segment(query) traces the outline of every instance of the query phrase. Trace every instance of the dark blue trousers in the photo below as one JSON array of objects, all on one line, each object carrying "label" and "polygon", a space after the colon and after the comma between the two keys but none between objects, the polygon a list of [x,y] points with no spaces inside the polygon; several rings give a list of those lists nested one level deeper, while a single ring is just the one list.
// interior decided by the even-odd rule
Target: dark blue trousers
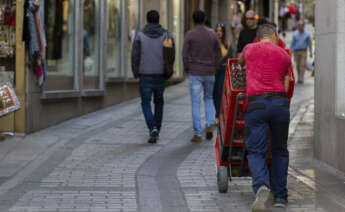
[{"label": "dark blue trousers", "polygon": [[[140,76],[140,90],[142,110],[144,115],[147,126],[150,132],[151,132],[154,127],[157,127],[159,131],[160,129],[162,124],[163,112],[164,98],[163,97],[165,85],[165,79],[164,77],[148,76]],[[154,114],[153,114],[151,106],[152,95],[153,96],[154,108]]]},{"label": "dark blue trousers", "polygon": [[[253,189],[255,194],[261,186],[266,186],[272,190],[272,192],[276,198],[287,198],[287,182],[289,159],[289,153],[287,147],[288,133],[290,117],[289,102],[287,98],[280,97],[282,98],[265,99],[250,101],[245,115],[246,131],[246,140],[245,144],[248,152],[248,157],[249,166],[252,176]],[[270,185],[270,179],[269,172],[266,161],[266,153],[268,149],[268,135],[269,129],[271,134],[272,156],[272,180]]]}]

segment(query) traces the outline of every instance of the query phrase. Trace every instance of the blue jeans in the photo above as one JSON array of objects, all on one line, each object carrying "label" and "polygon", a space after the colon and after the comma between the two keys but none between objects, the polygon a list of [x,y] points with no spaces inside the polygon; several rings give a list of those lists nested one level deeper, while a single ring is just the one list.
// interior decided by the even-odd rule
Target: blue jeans
[{"label": "blue jeans", "polygon": [[213,125],[214,119],[214,115],[213,94],[214,80],[214,75],[206,76],[194,76],[190,75],[189,77],[190,87],[190,94],[191,96],[192,108],[193,126],[195,135],[200,136],[201,136],[202,132],[201,115],[200,109],[201,101],[201,96],[203,90],[204,96],[204,101],[206,120],[206,127]]},{"label": "blue jeans", "polygon": [[[253,189],[255,194],[262,185],[266,186],[272,190],[272,192],[276,198],[287,198],[287,182],[289,159],[289,153],[287,147],[288,133],[290,117],[289,104],[288,99],[283,97],[269,100],[265,99],[252,101],[249,102],[247,110],[245,114],[246,132],[246,140],[245,144],[249,155],[247,156],[252,176]],[[272,180],[270,185],[269,171],[266,162],[266,153],[268,149],[268,135],[269,129],[271,134],[272,156]]]},{"label": "blue jeans", "polygon": [[219,118],[220,109],[221,105],[222,98],[222,94],[224,83],[226,70],[226,66],[223,66],[223,65],[219,67],[215,76],[215,80],[213,96],[215,108],[216,114],[215,112],[215,117],[218,118]]},{"label": "blue jeans", "polygon": [[[163,96],[165,85],[165,77],[140,76],[140,90],[142,110],[146,121],[147,126],[150,132],[151,132],[154,127],[157,127],[160,131],[163,115],[163,110],[164,100]],[[153,114],[151,106],[151,104],[152,94],[154,98],[154,114]]]}]

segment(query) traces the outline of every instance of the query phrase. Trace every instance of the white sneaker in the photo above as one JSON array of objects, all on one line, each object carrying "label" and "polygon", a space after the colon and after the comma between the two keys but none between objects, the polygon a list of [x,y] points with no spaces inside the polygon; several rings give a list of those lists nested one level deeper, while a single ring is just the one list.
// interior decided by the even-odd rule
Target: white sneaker
[{"label": "white sneaker", "polygon": [[266,212],[267,210],[266,206],[265,202],[266,203],[268,199],[270,194],[270,190],[265,186],[261,186],[257,192],[255,200],[252,206],[252,212]]}]

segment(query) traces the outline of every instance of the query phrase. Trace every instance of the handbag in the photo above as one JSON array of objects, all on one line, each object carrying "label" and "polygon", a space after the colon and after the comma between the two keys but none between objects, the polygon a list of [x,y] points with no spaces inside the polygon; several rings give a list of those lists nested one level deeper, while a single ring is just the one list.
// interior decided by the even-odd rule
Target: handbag
[{"label": "handbag", "polygon": [[175,59],[175,50],[172,38],[169,38],[168,34],[169,33],[165,32],[163,42],[163,51],[164,69],[164,75],[166,79],[170,79],[174,72],[173,68]]}]

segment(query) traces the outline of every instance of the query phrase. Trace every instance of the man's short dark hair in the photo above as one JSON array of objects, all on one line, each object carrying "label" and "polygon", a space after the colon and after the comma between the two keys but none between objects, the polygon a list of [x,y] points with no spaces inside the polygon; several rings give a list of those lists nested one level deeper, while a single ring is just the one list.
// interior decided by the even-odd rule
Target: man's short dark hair
[{"label": "man's short dark hair", "polygon": [[262,40],[264,38],[271,38],[274,33],[276,33],[276,28],[271,24],[262,24],[264,25],[260,25],[258,29],[257,34],[258,40]]},{"label": "man's short dark hair", "polygon": [[200,10],[196,10],[193,14],[193,20],[195,24],[204,24],[205,20],[205,16],[206,16],[204,12]]},{"label": "man's short dark hair", "polygon": [[158,11],[154,10],[150,10],[147,14],[147,22],[150,23],[154,24],[158,24],[159,22],[160,17]]}]

